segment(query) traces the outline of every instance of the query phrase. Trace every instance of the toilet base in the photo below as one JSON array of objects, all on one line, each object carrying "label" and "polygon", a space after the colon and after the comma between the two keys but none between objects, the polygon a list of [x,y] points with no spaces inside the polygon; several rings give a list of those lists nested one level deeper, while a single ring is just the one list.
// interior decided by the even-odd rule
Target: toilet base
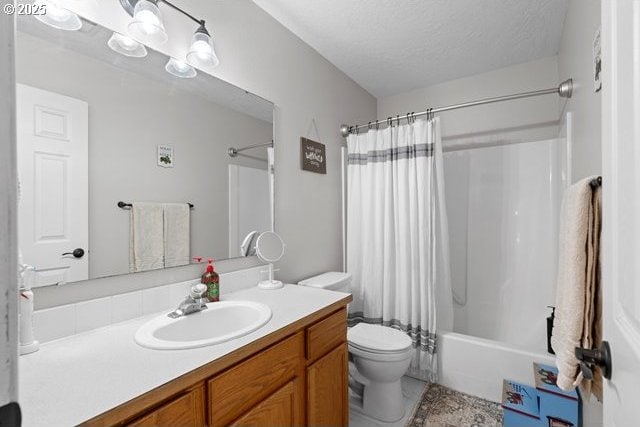
[{"label": "toilet base", "polygon": [[390,383],[370,383],[367,385],[357,384],[357,388],[350,382],[349,404],[351,409],[363,415],[367,416],[376,420],[390,423],[399,421],[404,417],[405,413],[404,401],[401,386],[401,380]]}]

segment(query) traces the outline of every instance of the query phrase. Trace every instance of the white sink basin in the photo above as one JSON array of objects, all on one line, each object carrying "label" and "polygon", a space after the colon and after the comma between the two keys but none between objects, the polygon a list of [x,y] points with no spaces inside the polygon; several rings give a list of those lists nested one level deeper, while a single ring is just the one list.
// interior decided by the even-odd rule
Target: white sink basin
[{"label": "white sink basin", "polygon": [[141,346],[153,349],[184,349],[202,347],[228,341],[245,335],[258,329],[269,321],[272,314],[270,308],[264,304],[247,301],[220,301],[206,304],[208,308],[201,311],[174,319],[169,317],[165,314],[157,317],[142,325],[135,334],[135,341]]}]

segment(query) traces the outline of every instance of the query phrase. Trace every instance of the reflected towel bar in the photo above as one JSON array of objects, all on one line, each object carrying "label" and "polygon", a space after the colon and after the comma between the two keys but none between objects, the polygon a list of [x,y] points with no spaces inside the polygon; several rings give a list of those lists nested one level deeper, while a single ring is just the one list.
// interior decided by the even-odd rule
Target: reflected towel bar
[{"label": "reflected towel bar", "polygon": [[[116,205],[120,208],[130,208],[134,205],[133,204],[120,201]],[[188,203],[189,207],[193,210],[194,206],[192,203]]]}]

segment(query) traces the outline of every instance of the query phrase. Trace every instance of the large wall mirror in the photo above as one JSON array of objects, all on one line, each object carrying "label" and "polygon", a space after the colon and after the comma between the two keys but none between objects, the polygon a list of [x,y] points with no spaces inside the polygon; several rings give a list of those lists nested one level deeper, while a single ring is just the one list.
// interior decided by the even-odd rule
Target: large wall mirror
[{"label": "large wall mirror", "polygon": [[[273,104],[246,91],[199,71],[195,77],[178,62],[171,70],[182,77],[170,74],[165,67],[170,58],[147,47],[145,57],[124,56],[107,46],[114,32],[86,20],[79,31],[62,31],[45,25],[30,16],[19,16],[16,57],[19,199],[19,245],[23,263],[36,267],[35,286],[44,286],[184,265],[198,257],[224,259],[248,255],[241,245],[251,233],[272,230]],[[256,147],[235,153],[230,148],[241,149],[248,146]]]}]

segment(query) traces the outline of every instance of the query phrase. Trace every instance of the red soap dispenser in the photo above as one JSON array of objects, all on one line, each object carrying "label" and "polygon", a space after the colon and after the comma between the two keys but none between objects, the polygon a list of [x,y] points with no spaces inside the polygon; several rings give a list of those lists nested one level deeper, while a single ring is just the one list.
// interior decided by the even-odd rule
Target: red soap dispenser
[{"label": "red soap dispenser", "polygon": [[210,302],[214,302],[219,301],[219,276],[214,270],[213,259],[209,258],[205,273],[203,274],[201,279],[201,283],[207,286],[206,296]]}]

